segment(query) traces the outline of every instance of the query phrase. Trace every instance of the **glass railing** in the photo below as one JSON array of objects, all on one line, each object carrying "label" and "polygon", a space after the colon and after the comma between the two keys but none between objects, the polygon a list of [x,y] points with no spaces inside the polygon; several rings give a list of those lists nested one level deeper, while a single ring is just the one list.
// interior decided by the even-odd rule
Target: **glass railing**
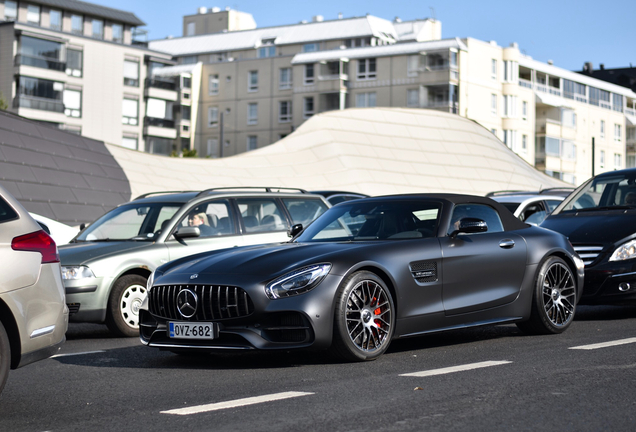
[{"label": "glass railing", "polygon": [[64,71],[66,68],[66,63],[55,59],[44,57],[38,57],[25,55],[21,54],[17,54],[15,58],[15,66],[22,65],[29,66],[59,71]]},{"label": "glass railing", "polygon": [[25,108],[41,110],[62,113],[64,112],[64,105],[61,100],[57,100],[25,95],[20,95],[15,98],[13,104],[14,108]]},{"label": "glass railing", "polygon": [[167,90],[176,91],[176,83],[173,81],[164,80],[156,79],[146,79],[145,82],[146,87],[150,87],[162,89]]},{"label": "glass railing", "polygon": [[152,126],[157,127],[174,129],[175,127],[175,121],[171,119],[165,119],[150,117],[145,117],[144,120],[144,126]]}]

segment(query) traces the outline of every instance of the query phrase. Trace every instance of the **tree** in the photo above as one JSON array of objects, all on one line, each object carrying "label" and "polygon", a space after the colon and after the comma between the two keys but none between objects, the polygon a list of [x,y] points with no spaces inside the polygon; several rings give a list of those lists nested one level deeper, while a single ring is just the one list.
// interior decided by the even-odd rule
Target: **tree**
[{"label": "tree", "polygon": [[7,110],[8,108],[8,104],[6,100],[5,100],[2,92],[0,90],[0,110]]}]

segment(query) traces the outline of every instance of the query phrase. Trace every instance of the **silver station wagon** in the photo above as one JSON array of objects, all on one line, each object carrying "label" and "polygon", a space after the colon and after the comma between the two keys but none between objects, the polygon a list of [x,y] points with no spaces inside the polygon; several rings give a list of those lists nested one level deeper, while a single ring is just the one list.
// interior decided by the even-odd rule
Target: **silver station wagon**
[{"label": "silver station wagon", "polygon": [[289,241],[287,231],[295,224],[306,226],[328,209],[329,205],[322,196],[311,194],[299,189],[264,188],[218,188],[196,192],[162,192],[143,195],[110,211],[86,228],[70,244],[59,247],[67,302],[72,322],[106,323],[111,331],[120,336],[138,336],[139,308],[146,296],[147,279],[158,266],[173,260],[205,251],[251,245]]}]

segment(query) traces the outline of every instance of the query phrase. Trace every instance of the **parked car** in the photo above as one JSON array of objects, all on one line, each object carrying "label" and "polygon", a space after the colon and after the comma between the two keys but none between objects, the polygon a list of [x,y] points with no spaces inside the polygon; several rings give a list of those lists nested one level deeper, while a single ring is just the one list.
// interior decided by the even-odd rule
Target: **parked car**
[{"label": "parked car", "polygon": [[140,339],[145,345],[184,354],[229,349],[254,349],[329,348],[345,359],[355,361],[372,360],[384,353],[392,339],[420,335],[428,332],[500,323],[516,323],[525,332],[546,334],[564,332],[572,322],[583,279],[583,263],[563,235],[522,223],[500,204],[485,197],[445,194],[424,194],[368,198],[342,203],[330,209],[304,230],[299,225],[292,229],[293,240],[285,243],[203,253],[170,262],[158,268],[148,280],[149,295],[140,308]]},{"label": "parked car", "polygon": [[46,234],[18,201],[0,185],[0,261],[4,264],[0,276],[0,394],[5,386],[9,371],[49,357],[57,352],[64,341],[68,322],[68,310],[65,303],[58,252],[55,242]]},{"label": "parked car", "polygon": [[64,283],[72,322],[106,323],[112,332],[121,336],[138,336],[138,310],[146,295],[146,282],[149,275],[160,265],[172,260],[204,251],[288,240],[287,231],[294,224],[309,224],[330,206],[323,198],[297,189],[273,188],[217,188],[200,192],[156,193],[143,195],[110,211],[83,230],[71,243],[60,247]]},{"label": "parked car", "polygon": [[369,195],[352,192],[338,191],[312,191],[311,193],[320,195],[324,197],[332,206],[337,204],[341,202],[364,198],[369,197]]},{"label": "parked car", "polygon": [[636,300],[636,168],[604,173],[590,179],[573,192],[540,226],[562,233],[567,236],[585,263],[585,283],[581,302],[587,304],[611,304]]},{"label": "parked car", "polygon": [[511,211],[514,215],[522,221],[534,225],[538,225],[564,200],[564,196],[554,195],[548,195],[530,192],[507,192],[505,193],[495,193],[490,196],[492,199],[500,203]]},{"label": "parked car", "polygon": [[50,235],[58,246],[69,243],[79,232],[79,228],[74,228],[65,224],[61,223],[49,218],[33,213],[29,213],[46,233]]}]

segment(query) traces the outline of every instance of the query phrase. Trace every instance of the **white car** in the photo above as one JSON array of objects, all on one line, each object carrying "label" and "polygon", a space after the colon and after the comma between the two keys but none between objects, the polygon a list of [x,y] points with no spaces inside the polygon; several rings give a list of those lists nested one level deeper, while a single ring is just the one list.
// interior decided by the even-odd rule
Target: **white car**
[{"label": "white car", "polygon": [[75,228],[46,217],[30,212],[31,217],[36,220],[43,230],[47,232],[54,240],[57,246],[67,244],[79,233],[79,228]]},{"label": "white car", "polygon": [[539,225],[566,197],[555,195],[547,195],[534,193],[530,192],[526,193],[522,192],[507,192],[505,193],[494,193],[489,197],[502,204],[518,218],[522,221],[534,225]]}]

